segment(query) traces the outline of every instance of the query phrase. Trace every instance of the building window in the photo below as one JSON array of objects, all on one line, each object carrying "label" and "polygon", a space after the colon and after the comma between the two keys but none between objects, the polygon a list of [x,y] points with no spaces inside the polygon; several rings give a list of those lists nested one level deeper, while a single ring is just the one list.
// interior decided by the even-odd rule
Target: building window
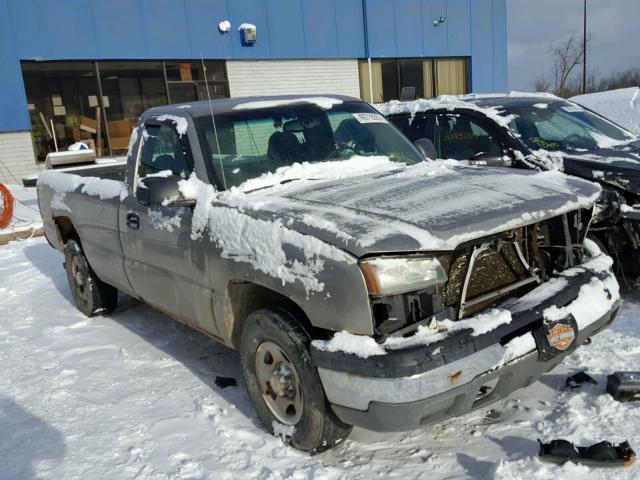
[{"label": "building window", "polygon": [[[123,154],[127,151],[130,135],[140,114],[149,108],[170,103],[181,103],[228,96],[228,86],[224,61],[204,61],[204,69],[201,61],[154,61],[48,62],[22,61],[22,70],[31,119],[33,140],[38,161],[44,161],[48,153],[57,150],[65,150],[73,143],[81,141],[95,149],[98,156]],[[209,96],[207,92],[204,72],[206,68],[209,87]]]},{"label": "building window", "polygon": [[37,161],[44,161],[48,153],[56,150],[56,143],[59,150],[66,150],[68,146],[78,141],[85,141],[91,147],[101,147],[104,143],[104,129],[97,129],[99,114],[98,90],[94,66],[91,62],[22,62],[22,69],[32,127],[32,135]]},{"label": "building window", "polygon": [[403,90],[415,98],[432,98],[439,95],[450,94],[454,95],[468,93],[469,89],[468,70],[468,60],[465,56],[461,58],[430,58],[382,59],[366,60],[359,60],[361,95],[365,101],[373,103],[383,102],[401,98]]}]

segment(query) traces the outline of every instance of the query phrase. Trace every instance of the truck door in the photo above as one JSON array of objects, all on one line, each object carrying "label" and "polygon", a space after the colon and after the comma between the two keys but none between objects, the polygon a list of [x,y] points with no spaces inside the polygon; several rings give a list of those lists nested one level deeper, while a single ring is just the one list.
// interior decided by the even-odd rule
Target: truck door
[{"label": "truck door", "polygon": [[124,256],[125,270],[135,293],[147,303],[183,321],[215,335],[216,331],[213,316],[210,280],[208,273],[207,257],[201,241],[195,241],[190,238],[193,208],[173,205],[148,207],[139,203],[135,194],[138,188],[147,188],[139,182],[143,177],[169,171],[186,179],[193,170],[193,161],[186,135],[181,138],[171,121],[154,123],[146,122],[142,137],[142,144],[137,158],[133,194],[127,197],[121,206],[119,222]]},{"label": "truck door", "polygon": [[485,123],[464,113],[436,114],[433,129],[433,141],[439,158],[445,159],[466,160],[473,164],[496,166],[511,166],[511,160],[499,139]]}]

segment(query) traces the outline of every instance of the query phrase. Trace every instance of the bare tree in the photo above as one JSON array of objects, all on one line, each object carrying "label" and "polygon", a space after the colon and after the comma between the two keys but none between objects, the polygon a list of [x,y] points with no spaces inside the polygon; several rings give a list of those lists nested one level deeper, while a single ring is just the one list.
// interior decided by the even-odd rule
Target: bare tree
[{"label": "bare tree", "polygon": [[575,77],[574,73],[577,67],[583,63],[583,40],[579,39],[576,32],[572,32],[570,36],[564,41],[559,42],[551,46],[551,51],[554,61],[554,94],[565,97],[575,94],[579,80]]},{"label": "bare tree", "polygon": [[555,94],[562,97],[568,97],[580,93],[580,79],[576,74],[578,71],[577,67],[583,63],[583,41],[574,30],[566,40],[551,44],[549,51],[552,56],[553,62],[553,66],[550,79],[544,76],[539,77],[532,83],[536,91],[551,91]]},{"label": "bare tree", "polygon": [[597,84],[595,91],[601,91],[624,88],[631,87],[640,87],[640,69],[636,68],[631,68],[621,72],[612,73],[608,78],[602,78]]},{"label": "bare tree", "polygon": [[536,78],[532,84],[535,92],[547,92],[551,90],[551,83],[548,78],[543,75],[540,75],[540,76]]}]

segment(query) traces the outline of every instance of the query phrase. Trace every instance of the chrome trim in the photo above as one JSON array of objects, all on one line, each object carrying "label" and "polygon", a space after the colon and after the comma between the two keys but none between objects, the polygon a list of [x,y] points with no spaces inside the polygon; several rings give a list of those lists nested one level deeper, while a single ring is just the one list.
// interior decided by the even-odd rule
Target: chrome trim
[{"label": "chrome trim", "polygon": [[486,243],[479,246],[474,246],[473,250],[470,256],[468,264],[462,291],[460,301],[460,305],[458,313],[458,319],[463,318],[467,292],[469,282],[473,271],[473,267],[476,259],[479,254],[489,249],[490,249],[490,244],[486,244]]},{"label": "chrome trim", "polygon": [[461,306],[461,308],[465,308],[468,306],[472,306],[483,302],[488,300],[492,298],[519,288],[528,284],[535,282],[540,283],[540,279],[538,275],[535,275],[506,286],[500,288],[479,296],[469,301],[464,302]]}]

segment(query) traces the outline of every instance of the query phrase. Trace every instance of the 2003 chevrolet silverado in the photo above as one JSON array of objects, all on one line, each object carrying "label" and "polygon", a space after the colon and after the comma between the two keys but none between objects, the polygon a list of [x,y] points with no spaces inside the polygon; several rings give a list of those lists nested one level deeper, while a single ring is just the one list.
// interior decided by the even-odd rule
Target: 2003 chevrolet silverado
[{"label": "2003 chevrolet silverado", "polygon": [[618,285],[611,271],[611,260],[585,238],[600,189],[596,184],[559,173],[482,168],[424,161],[416,148],[371,107],[351,97],[280,97],[220,100],[150,109],[142,115],[132,135],[126,167],[108,166],[42,173],[38,180],[38,197],[48,242],[64,253],[69,285],[78,308],[88,316],[113,312],[120,291],[139,299],[239,351],[247,389],[257,414],[268,430],[284,436],[294,447],[317,454],[341,442],[355,424],[379,431],[406,430],[485,406],[534,381],[613,320],[619,305]]}]

